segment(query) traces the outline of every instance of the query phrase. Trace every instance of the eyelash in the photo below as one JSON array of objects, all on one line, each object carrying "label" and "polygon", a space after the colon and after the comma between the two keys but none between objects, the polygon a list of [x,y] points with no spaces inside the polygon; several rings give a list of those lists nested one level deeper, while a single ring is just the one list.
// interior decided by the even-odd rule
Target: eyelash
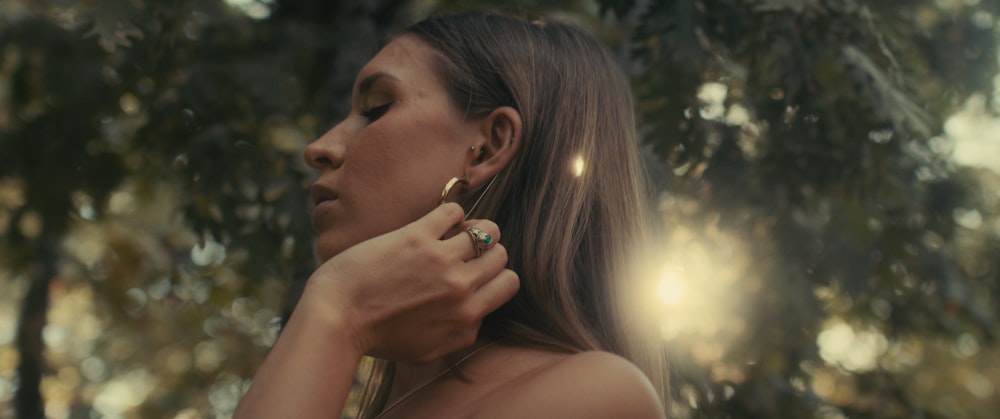
[{"label": "eyelash", "polygon": [[378,119],[386,113],[389,109],[393,102],[390,102],[385,104],[366,109],[360,110],[360,115],[365,118],[370,122],[373,122]]}]

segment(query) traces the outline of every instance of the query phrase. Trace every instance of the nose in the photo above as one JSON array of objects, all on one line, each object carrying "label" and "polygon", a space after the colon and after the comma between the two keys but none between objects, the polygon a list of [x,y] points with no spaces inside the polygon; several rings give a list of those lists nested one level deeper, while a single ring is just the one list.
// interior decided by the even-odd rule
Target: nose
[{"label": "nose", "polygon": [[313,142],[306,146],[303,155],[305,162],[314,169],[321,171],[330,170],[338,168],[343,164],[344,155],[345,150],[343,142],[338,140],[338,126],[333,127]]}]

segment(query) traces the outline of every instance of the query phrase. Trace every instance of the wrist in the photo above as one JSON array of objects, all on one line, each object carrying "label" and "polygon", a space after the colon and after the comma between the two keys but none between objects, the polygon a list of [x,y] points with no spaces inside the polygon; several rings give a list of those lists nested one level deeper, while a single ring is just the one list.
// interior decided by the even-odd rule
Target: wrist
[{"label": "wrist", "polygon": [[339,351],[346,351],[353,357],[359,359],[369,351],[369,340],[364,333],[358,316],[353,315],[349,306],[329,297],[328,293],[320,291],[311,279],[307,284],[290,320],[288,325],[297,320],[301,323],[311,336],[320,337],[322,342],[328,342]]},{"label": "wrist", "polygon": [[238,407],[235,417],[245,418],[256,417],[264,418],[281,417],[320,417],[342,411],[348,394],[351,389],[356,369],[364,353],[348,315],[319,288],[307,286],[306,290],[270,352],[255,376],[250,388]]}]

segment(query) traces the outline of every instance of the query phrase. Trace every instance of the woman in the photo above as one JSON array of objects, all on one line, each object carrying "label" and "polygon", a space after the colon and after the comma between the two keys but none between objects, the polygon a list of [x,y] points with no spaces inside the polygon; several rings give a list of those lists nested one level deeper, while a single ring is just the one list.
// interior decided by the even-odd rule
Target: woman
[{"label": "woman", "polygon": [[[361,402],[361,417],[634,417],[663,417],[655,343],[646,347],[639,310],[640,283],[631,280],[627,267],[646,226],[645,201],[627,81],[608,52],[594,38],[566,25],[532,22],[487,12],[423,20],[394,38],[358,74],[350,115],[306,148],[305,160],[320,173],[312,189],[317,254],[323,263],[310,278],[295,311],[236,412],[237,417],[334,417],[344,408],[356,369],[366,355],[376,357]],[[641,365],[656,386],[635,365]]]}]

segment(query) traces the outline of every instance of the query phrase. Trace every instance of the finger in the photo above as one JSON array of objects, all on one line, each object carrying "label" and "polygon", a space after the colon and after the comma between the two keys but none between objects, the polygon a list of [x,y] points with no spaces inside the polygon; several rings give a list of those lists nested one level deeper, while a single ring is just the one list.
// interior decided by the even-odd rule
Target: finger
[{"label": "finger", "polygon": [[488,220],[476,221],[476,224],[462,229],[462,232],[446,240],[444,240],[448,251],[461,256],[462,260],[467,261],[480,256],[481,254],[486,253],[499,241],[500,236],[499,227],[494,223]]},{"label": "finger", "polygon": [[465,214],[461,206],[455,203],[445,203],[440,205],[419,219],[410,224],[409,227],[434,236],[439,238],[455,226],[460,224],[464,218]]},{"label": "finger", "polygon": [[460,226],[463,230],[474,226],[486,230],[492,235],[494,242],[498,243],[501,237],[501,232],[499,228],[493,221],[485,219],[471,219],[463,222],[461,226]]},{"label": "finger", "polygon": [[504,269],[497,275],[488,281],[475,291],[467,303],[471,305],[471,309],[484,316],[496,310],[516,295],[520,285],[520,279],[516,273],[508,269]]},{"label": "finger", "polygon": [[505,269],[508,259],[506,248],[499,244],[478,258],[471,259],[458,268],[458,276],[466,280],[470,290],[475,290],[482,287],[486,283],[491,280],[498,274]]},{"label": "finger", "polygon": [[[471,220],[466,220],[461,223],[454,226],[445,234],[444,239],[450,238],[460,234],[466,234],[467,228],[470,227],[475,226],[480,223],[489,220],[481,219],[469,219]],[[499,228],[497,228],[495,234],[491,233],[495,241],[499,241],[500,236]]]}]

